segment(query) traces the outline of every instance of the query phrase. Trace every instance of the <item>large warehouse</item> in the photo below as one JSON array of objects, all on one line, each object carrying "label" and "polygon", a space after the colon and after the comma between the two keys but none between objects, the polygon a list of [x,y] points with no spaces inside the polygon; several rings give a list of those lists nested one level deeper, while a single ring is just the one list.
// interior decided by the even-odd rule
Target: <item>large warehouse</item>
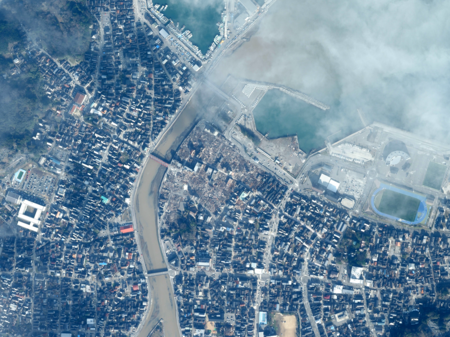
[{"label": "large warehouse", "polygon": [[332,179],[328,176],[324,174],[321,174],[319,178],[319,179],[318,183],[323,186],[330,191],[336,193],[338,189],[340,184],[336,181]]}]

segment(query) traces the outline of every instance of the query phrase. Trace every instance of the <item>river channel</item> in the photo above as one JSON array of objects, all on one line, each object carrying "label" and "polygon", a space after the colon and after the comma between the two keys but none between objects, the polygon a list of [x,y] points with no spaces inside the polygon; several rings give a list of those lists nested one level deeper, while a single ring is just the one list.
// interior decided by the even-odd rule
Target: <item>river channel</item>
[{"label": "river channel", "polygon": [[[166,268],[163,252],[160,250],[157,216],[159,188],[165,173],[166,168],[150,159],[144,168],[135,197],[134,203],[137,227],[144,262],[148,271],[154,271]],[[207,88],[202,85],[182,113],[163,138],[154,152],[169,162],[172,157],[172,151],[176,150],[183,140],[189,133],[199,119],[213,114],[223,102]],[[150,309],[139,334],[140,337],[147,337],[149,333],[162,317],[164,321],[164,335],[172,337],[179,336],[178,324],[176,314],[176,304],[170,278],[167,274],[159,276],[148,277],[152,300]]]}]

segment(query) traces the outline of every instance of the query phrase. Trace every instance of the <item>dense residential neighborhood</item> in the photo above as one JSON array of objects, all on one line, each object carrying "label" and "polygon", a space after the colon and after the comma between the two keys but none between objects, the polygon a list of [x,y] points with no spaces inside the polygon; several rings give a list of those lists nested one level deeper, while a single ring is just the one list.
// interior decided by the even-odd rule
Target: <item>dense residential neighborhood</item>
[{"label": "dense residential neighborhood", "polygon": [[[196,336],[201,331],[214,331],[226,335],[253,336],[263,331],[265,336],[271,336],[274,323],[261,318],[278,313],[295,316],[299,324],[295,327],[300,335],[339,335],[365,336],[388,333],[405,324],[416,324],[423,307],[434,301],[448,308],[448,301],[442,301],[436,289],[439,284],[448,284],[449,237],[443,233],[397,227],[349,214],[348,210],[315,192],[307,194],[288,189],[274,177],[242,158],[237,149],[208,123],[200,123],[181,144],[160,188],[160,203],[159,208],[161,232],[170,268],[177,271],[174,283],[182,332],[186,336]],[[448,211],[440,208],[441,215]]]},{"label": "dense residential neighborhood", "polygon": [[[302,93],[281,87],[228,77],[222,87],[211,84],[212,98],[204,105],[219,106],[221,117],[196,116],[165,156],[156,147],[190,101],[197,85],[209,81],[200,70],[220,52],[222,38],[228,34],[225,23],[218,24],[220,33],[204,57],[194,45],[180,42],[192,33],[177,36],[178,26],[154,8],[138,12],[135,0],[87,0],[88,7],[94,18],[88,52],[79,63],[54,58],[38,43],[28,42],[24,53],[13,49],[14,63],[6,77],[35,69],[40,74],[47,99],[57,103],[39,120],[32,136],[37,151],[0,179],[0,336],[162,336],[169,325],[183,337],[224,336],[286,337],[299,336],[400,336],[404,332],[431,332],[436,336],[449,330],[450,290],[450,239],[448,228],[450,205],[447,167],[449,158],[441,148],[427,148],[435,157],[422,161],[423,144],[418,145],[409,136],[373,124],[346,138],[346,142],[308,153],[301,151],[297,137],[279,141],[260,134],[251,113],[270,87],[327,110],[327,106]],[[163,268],[148,268],[147,243],[136,219],[135,195],[147,162],[157,163],[162,183],[155,188],[156,251],[161,251]],[[417,200],[410,221],[378,210],[386,190]],[[252,24],[262,12],[253,0],[238,1],[238,31]],[[176,321],[163,320],[163,303],[156,299],[155,277],[167,279],[168,307],[175,312]],[[437,182],[427,176],[432,164],[443,167]]]},{"label": "dense residential neighborhood", "polygon": [[[35,218],[40,231],[23,221],[16,236],[3,238],[1,252],[2,311],[1,332],[24,335],[32,331],[36,335],[52,335],[70,331],[75,335],[95,335],[128,334],[136,330],[148,308],[150,300],[129,211],[131,192],[149,147],[158,137],[180,106],[182,97],[192,86],[190,72],[165,45],[162,37],[147,24],[135,21],[132,1],[100,1],[87,1],[91,11],[97,18],[92,30],[92,41],[83,61],[74,67],[67,61],[60,63],[34,44],[28,44],[26,59],[18,54],[18,64],[14,72],[26,71],[27,67],[37,65],[42,77],[47,97],[59,103],[53,112],[59,119],[58,125],[41,118],[35,138],[47,147],[46,154],[39,158],[39,165],[27,166],[20,175],[2,181],[2,188],[5,192],[1,212],[2,221],[13,221],[23,201],[31,201],[45,208],[45,213]],[[25,213],[31,220],[33,216],[28,208]]]}]

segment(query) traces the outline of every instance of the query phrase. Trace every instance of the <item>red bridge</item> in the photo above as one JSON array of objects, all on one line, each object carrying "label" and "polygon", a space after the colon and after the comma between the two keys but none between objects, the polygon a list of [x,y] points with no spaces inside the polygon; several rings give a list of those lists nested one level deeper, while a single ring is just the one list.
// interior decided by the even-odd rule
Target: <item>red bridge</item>
[{"label": "red bridge", "polygon": [[161,165],[167,167],[169,167],[169,164],[166,162],[157,157],[152,154],[149,154],[149,158],[155,161]]}]

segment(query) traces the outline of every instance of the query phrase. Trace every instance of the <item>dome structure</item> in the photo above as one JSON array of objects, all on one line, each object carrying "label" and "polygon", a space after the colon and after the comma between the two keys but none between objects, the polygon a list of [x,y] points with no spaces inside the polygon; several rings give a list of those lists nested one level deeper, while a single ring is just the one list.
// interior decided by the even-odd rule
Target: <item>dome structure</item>
[{"label": "dome structure", "polygon": [[388,166],[395,166],[402,162],[402,161],[406,161],[410,159],[410,155],[406,146],[402,141],[396,140],[391,140],[385,147],[383,151],[383,158]]}]

